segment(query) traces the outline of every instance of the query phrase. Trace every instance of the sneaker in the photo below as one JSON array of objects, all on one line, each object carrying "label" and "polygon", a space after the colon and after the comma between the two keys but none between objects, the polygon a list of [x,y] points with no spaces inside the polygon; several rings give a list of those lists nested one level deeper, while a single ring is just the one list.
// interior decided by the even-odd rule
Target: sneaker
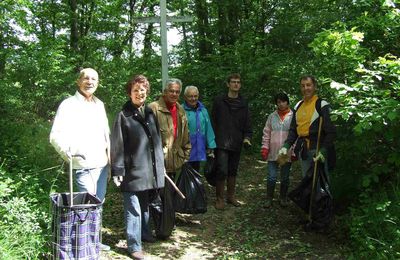
[{"label": "sneaker", "polygon": [[144,259],[144,255],[142,251],[135,251],[137,252],[132,252],[130,255],[133,259],[138,260],[142,260]]},{"label": "sneaker", "polygon": [[110,251],[111,247],[110,249],[110,246],[100,243],[99,244],[100,251]]},{"label": "sneaker", "polygon": [[227,201],[227,203],[232,205],[236,207],[240,207],[241,205],[241,203],[234,198],[229,198],[231,199],[227,199],[226,203]]}]

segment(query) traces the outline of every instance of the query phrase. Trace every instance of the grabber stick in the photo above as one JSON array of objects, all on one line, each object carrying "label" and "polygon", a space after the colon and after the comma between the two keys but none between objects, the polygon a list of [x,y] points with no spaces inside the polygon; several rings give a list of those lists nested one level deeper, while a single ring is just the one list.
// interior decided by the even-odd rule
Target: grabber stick
[{"label": "grabber stick", "polygon": [[180,196],[182,199],[186,199],[184,195],[175,184],[173,180],[166,174],[168,173],[163,174],[165,175],[165,177],[170,183],[176,191]]},{"label": "grabber stick", "polygon": [[[312,204],[315,191],[316,179],[317,168],[318,164],[318,160],[317,159],[314,163],[313,177],[311,194],[310,198],[309,209],[309,223],[313,222],[312,221]],[[317,142],[316,153],[316,155],[317,157],[320,149],[320,140],[322,125],[323,119],[324,118],[320,117]]]}]

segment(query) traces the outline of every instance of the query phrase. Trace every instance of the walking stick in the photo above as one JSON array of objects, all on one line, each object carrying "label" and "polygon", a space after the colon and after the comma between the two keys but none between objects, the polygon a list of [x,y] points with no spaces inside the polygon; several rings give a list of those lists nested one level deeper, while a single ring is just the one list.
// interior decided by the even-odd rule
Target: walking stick
[{"label": "walking stick", "polygon": [[69,160],[69,181],[70,199],[70,207],[72,207],[74,206],[73,199],[73,163],[72,161],[74,157],[80,157],[83,159],[85,159],[85,156],[80,154],[72,155],[71,150],[70,148],[69,150],[68,156]]},{"label": "walking stick", "polygon": [[185,196],[184,195],[175,184],[173,180],[165,173],[165,178],[169,181],[172,186],[180,196],[183,199],[185,199]]},{"label": "walking stick", "polygon": [[[318,162],[318,160],[317,159],[314,163],[313,178],[311,194],[310,198],[309,211],[309,223],[313,222],[312,221],[312,205],[315,189],[316,181],[316,177]],[[319,123],[318,136],[317,140],[316,155],[317,156],[319,152],[320,148],[320,138],[322,125],[323,119],[321,116]]]},{"label": "walking stick", "polygon": [[70,206],[72,209],[73,205],[73,168],[72,170],[73,165],[72,161],[73,157],[71,153],[71,148],[69,151],[70,158],[69,159],[69,182],[70,198]]}]

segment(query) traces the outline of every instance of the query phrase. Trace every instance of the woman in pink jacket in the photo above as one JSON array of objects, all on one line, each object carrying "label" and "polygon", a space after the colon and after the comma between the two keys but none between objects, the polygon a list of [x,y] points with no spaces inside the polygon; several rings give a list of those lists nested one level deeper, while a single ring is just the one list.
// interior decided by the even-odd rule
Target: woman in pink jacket
[{"label": "woman in pink jacket", "polygon": [[[289,97],[284,93],[280,93],[275,96],[275,103],[277,106],[277,110],[270,114],[266,122],[263,132],[261,154],[263,160],[268,162],[267,187],[267,199],[266,206],[267,208],[271,207],[274,193],[278,170],[280,168],[281,181],[280,190],[280,206],[287,206],[287,193],[289,185],[289,175],[291,167],[291,163],[290,159],[284,164],[280,166],[277,161],[278,157],[278,152],[286,140],[292,119],[293,113],[289,106]],[[287,153],[291,155],[291,152]]]}]

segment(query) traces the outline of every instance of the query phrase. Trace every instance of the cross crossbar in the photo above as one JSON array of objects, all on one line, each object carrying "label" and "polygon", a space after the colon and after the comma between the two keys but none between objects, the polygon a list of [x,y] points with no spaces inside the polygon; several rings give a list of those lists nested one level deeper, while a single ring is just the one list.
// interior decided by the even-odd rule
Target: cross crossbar
[{"label": "cross crossbar", "polygon": [[135,19],[134,23],[160,23],[161,31],[161,40],[162,76],[162,88],[164,88],[166,84],[168,77],[168,57],[167,34],[167,22],[192,22],[194,17],[188,16],[167,16],[166,0],[160,0],[160,17],[139,17]]},{"label": "cross crossbar", "polygon": [[[195,19],[191,16],[177,16],[173,17],[167,16],[166,19],[167,22],[191,22]],[[134,20],[135,23],[161,23],[161,18],[159,17],[139,17]]]}]

